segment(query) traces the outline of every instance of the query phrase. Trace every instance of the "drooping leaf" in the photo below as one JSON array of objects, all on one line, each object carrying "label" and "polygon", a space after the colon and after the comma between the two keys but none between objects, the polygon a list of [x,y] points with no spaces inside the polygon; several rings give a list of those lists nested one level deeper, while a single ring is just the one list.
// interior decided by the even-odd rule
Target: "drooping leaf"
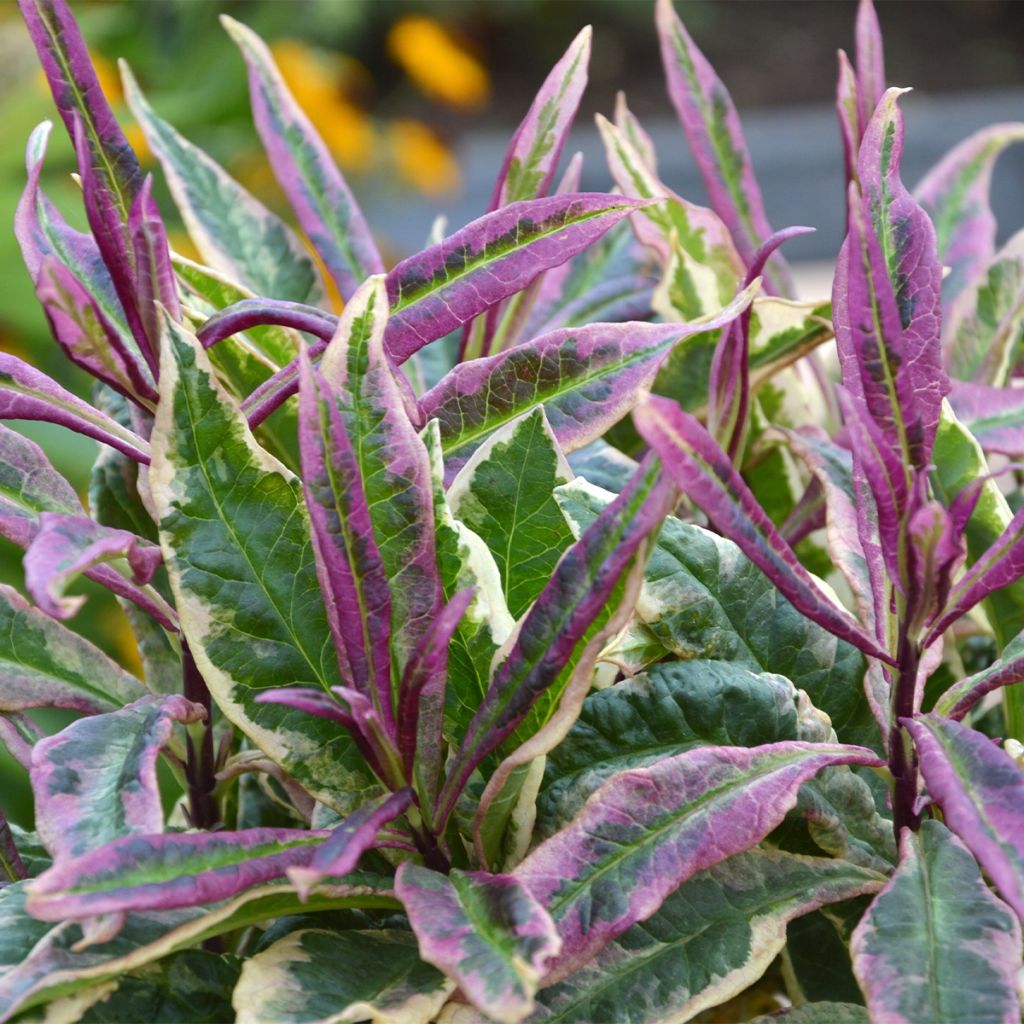
[{"label": "drooping leaf", "polygon": [[293,931],[245,961],[232,997],[237,1024],[263,1024],[266,1020],[320,1022],[370,1019],[386,1024],[430,1024],[454,987],[454,982],[420,959],[415,937],[407,931],[358,929],[335,931],[312,928]]},{"label": "drooping leaf", "polygon": [[532,1013],[534,993],[549,961],[558,954],[562,944],[551,918],[518,879],[511,876],[453,870],[448,877],[407,861],[400,866],[395,881],[396,893],[403,902],[419,942],[420,957],[456,979],[464,995],[479,1009],[500,1024],[517,1024]]},{"label": "drooping leaf", "polygon": [[541,406],[533,411],[515,419],[490,436],[458,473],[448,491],[448,502],[455,517],[476,533],[487,545],[495,559],[502,580],[507,607],[514,618],[519,619],[542,590],[564,550],[574,541],[552,493],[557,485],[568,482],[572,475]]},{"label": "drooping leaf", "polygon": [[560,560],[551,579],[525,617],[507,653],[493,673],[487,693],[472,720],[458,753],[450,764],[438,805],[444,820],[474,768],[513,732],[539,699],[545,698],[551,708],[559,697],[548,692],[598,617],[646,536],[661,523],[672,499],[672,486],[657,479],[657,464],[650,458],[641,465],[622,494],[609,505]]},{"label": "drooping leaf", "polygon": [[870,1018],[901,1024],[926,1020],[970,1024],[983,1020],[1016,1024],[1020,1011],[1016,978],[1021,960],[1021,926],[1009,909],[989,891],[974,860],[959,840],[937,821],[927,820],[916,835],[905,829],[901,842],[901,862],[894,876],[874,901],[852,936],[853,968],[866,997]]},{"label": "drooping leaf", "polygon": [[140,834],[155,835],[163,831],[163,811],[157,786],[156,763],[161,750],[171,737],[174,723],[191,724],[203,718],[202,708],[177,695],[161,697],[146,696],[119,710],[80,719],[35,745],[31,776],[35,802],[36,829],[54,861],[64,861],[96,849],[121,836]]},{"label": "drooping leaf", "polygon": [[930,796],[942,809],[944,820],[976,857],[1001,894],[1020,918],[1024,916],[1024,771],[988,737],[972,729],[929,713],[904,724],[913,737],[920,758],[922,774]]},{"label": "drooping leaf", "polygon": [[561,982],[540,991],[541,1010],[530,1020],[541,1024],[547,1020],[579,1024],[613,1020],[620,1024],[655,1024],[686,1020],[737,995],[759,978],[784,946],[788,922],[820,906],[878,889],[884,877],[840,861],[796,856],[778,851],[753,850],[732,857],[692,877],[667,897],[653,916],[627,930],[604,949],[590,963]]},{"label": "drooping leaf", "polygon": [[798,611],[830,632],[876,657],[889,661],[889,656],[865,631],[814,582],[772,523],[732,464],[699,422],[674,402],[655,396],[651,396],[634,410],[634,420],[641,435],[663,459],[666,470],[723,534],[740,546],[741,550],[766,574]]},{"label": "drooping leaf", "polygon": [[343,813],[355,809],[372,784],[347,734],[339,725],[255,700],[260,692],[285,685],[311,686],[326,693],[341,682],[316,573],[310,533],[299,483],[254,441],[241,415],[218,386],[200,344],[182,328],[167,321],[161,371],[162,398],[153,435],[157,456],[150,480],[160,519],[161,535],[171,554],[167,566],[184,632],[204,678],[224,714],[313,795]]},{"label": "drooping leaf", "polygon": [[0,419],[40,420],[58,424],[113,447],[145,465],[150,461],[150,451],[148,442],[76,396],[45,374],[13,355],[0,353]]},{"label": "drooping leaf", "polygon": [[994,251],[996,236],[996,221],[989,204],[989,193],[993,168],[1000,154],[1010,145],[1024,141],[1024,123],[1003,123],[981,129],[957,145],[933,167],[914,190],[915,197],[935,224],[938,255],[943,264],[951,267],[951,273],[942,286],[944,300],[948,302],[982,274]]},{"label": "drooping leaf", "polygon": [[988,693],[1005,686],[1012,686],[1024,680],[1024,634],[1018,634],[1005,646],[1000,657],[983,670],[958,680],[936,700],[932,711],[937,715],[959,721]]},{"label": "drooping leaf", "polygon": [[641,390],[650,386],[672,348],[684,338],[718,328],[732,320],[751,302],[754,289],[746,289],[708,320],[687,324],[594,324],[586,327],[556,331],[490,357],[459,364],[419,401],[424,417],[439,420],[446,466],[459,467],[491,432],[542,403],[555,436],[564,451],[571,452],[597,439],[632,408]]},{"label": "drooping leaf", "polygon": [[108,712],[143,695],[145,691],[141,683],[88,641],[32,607],[12,588],[0,586],[0,691],[0,710],[5,712],[26,710],[38,707],[60,707],[86,714]]},{"label": "drooping leaf", "polygon": [[650,918],[673,890],[697,873],[754,846],[779,823],[796,800],[798,788],[818,771],[832,764],[878,763],[870,750],[840,745],[781,742],[753,748],[704,747],[658,761],[652,766],[619,772],[594,793],[573,822],[536,848],[514,873],[552,914],[563,940],[563,951],[549,972],[548,983],[560,980],[587,963],[597,952],[637,922]]},{"label": "drooping leaf", "polygon": [[977,384],[967,384],[954,381],[950,396],[950,405],[960,423],[968,429],[981,448],[990,453],[1003,454],[1015,459],[1024,458],[1024,388],[1010,387],[993,387]]},{"label": "drooping leaf", "polygon": [[[827,710],[842,741],[869,745],[876,740],[876,729],[862,692],[863,660],[856,650],[800,614],[779,592],[770,580],[728,540],[671,516],[666,519],[651,551],[637,613],[666,650],[683,659],[731,661],[753,672],[779,673],[809,694],[815,706]],[[558,491],[559,502],[577,532],[588,526],[612,497],[577,481]]]},{"label": "drooping leaf", "polygon": [[[674,11],[671,0],[657,0],[657,22],[669,94],[704,182],[712,207],[729,229],[744,263],[749,266],[758,248],[773,233],[767,219],[736,109],[726,88],[692,40]],[[792,295],[792,286],[788,269],[781,256],[775,256],[766,277],[767,290],[772,294]]]},{"label": "drooping leaf", "polygon": [[537,830],[541,837],[550,836],[561,826],[569,823],[589,796],[618,771],[648,766],[663,758],[705,745],[748,747],[797,738],[795,692],[791,683],[781,676],[754,672],[732,663],[707,660],[664,662],[649,667],[643,674],[587,696],[578,719],[564,740],[548,756],[538,802]]},{"label": "drooping leaf", "polygon": [[221,22],[239,47],[248,67],[250,93],[255,121],[275,175],[295,210],[299,223],[323,260],[346,301],[366,277],[384,272],[384,266],[362,214],[348,186],[321,139],[285,84],[265,44],[251,29],[224,14]]},{"label": "drooping leaf", "polygon": [[206,262],[259,295],[301,302],[318,300],[322,290],[315,267],[291,229],[223,170],[219,165],[154,113],[124,62],[121,68],[125,97],[151,148],[162,164],[169,188],[192,238]]}]

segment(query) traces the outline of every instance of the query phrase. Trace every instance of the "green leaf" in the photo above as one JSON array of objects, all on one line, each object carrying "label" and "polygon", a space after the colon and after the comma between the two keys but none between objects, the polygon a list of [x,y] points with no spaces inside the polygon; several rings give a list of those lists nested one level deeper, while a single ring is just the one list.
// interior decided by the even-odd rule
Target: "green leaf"
[{"label": "green leaf", "polygon": [[733,663],[708,660],[664,662],[650,667],[646,673],[590,695],[585,700],[578,719],[562,743],[549,754],[538,803],[538,833],[543,838],[567,823],[595,790],[617,771],[642,767],[701,745],[753,746],[797,737],[796,693],[789,681],[771,674],[758,674]]},{"label": "green leaf", "polygon": [[514,618],[519,619],[540,593],[564,551],[574,540],[552,492],[556,486],[568,482],[573,476],[540,406],[494,433],[459,472],[448,491],[448,501],[455,517],[478,535],[489,547],[500,573],[507,607]]},{"label": "green leaf", "polygon": [[901,845],[901,862],[893,878],[880,893],[853,934],[851,946],[855,974],[865,994],[871,1019],[899,1024],[923,1021],[941,1021],[945,1024],[977,1024],[981,1021],[1017,1022],[1021,1011],[1017,983],[1021,959],[1021,926],[1012,912],[988,890],[977,864],[962,843],[938,821],[926,820],[916,834],[904,829]]},{"label": "green leaf", "polygon": [[266,1021],[327,1024],[368,1019],[397,1024],[430,1024],[456,984],[420,959],[416,939],[412,933],[394,930],[343,930],[302,929],[294,931],[245,961],[233,998],[236,1024],[262,1024]]},{"label": "green leaf", "polygon": [[690,1018],[735,996],[758,979],[785,945],[788,922],[816,907],[881,887],[883,877],[840,861],[802,857],[777,851],[758,850],[737,855],[693,877],[665,899],[656,914],[622,934],[590,963],[560,983],[542,990],[538,999],[544,1008],[530,1021],[587,1024],[612,1020],[619,1024],[665,1024]]},{"label": "green leaf", "polygon": [[751,1020],[750,1024],[774,1024],[779,1021],[783,1024],[870,1024],[866,1009],[856,1004],[823,1001],[808,1003],[782,1012],[759,1016]]},{"label": "green leaf", "polygon": [[[814,705],[829,713],[840,740],[868,744],[877,743],[877,730],[862,689],[864,661],[860,653],[795,611],[768,579],[731,541],[669,516],[648,559],[638,612],[643,621],[668,650],[683,659],[713,659],[732,662],[756,672],[772,672],[783,676],[808,693]],[[558,500],[576,532],[586,527],[610,499],[610,495],[578,479],[557,491]]]},{"label": "green leaf", "polygon": [[161,519],[161,539],[184,633],[204,678],[223,713],[316,798],[345,814],[365,800],[375,783],[347,734],[333,722],[255,701],[260,692],[290,684],[327,690],[341,681],[316,574],[309,528],[299,482],[256,443],[241,414],[219,387],[203,349],[182,326],[167,321],[162,354],[161,397],[153,438],[157,451],[150,482]]}]

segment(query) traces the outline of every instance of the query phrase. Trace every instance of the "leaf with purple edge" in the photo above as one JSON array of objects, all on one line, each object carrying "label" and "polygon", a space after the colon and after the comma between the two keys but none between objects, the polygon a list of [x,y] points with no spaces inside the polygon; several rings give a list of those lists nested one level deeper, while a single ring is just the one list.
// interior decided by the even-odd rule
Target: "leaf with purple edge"
[{"label": "leaf with purple edge", "polygon": [[154,153],[161,162],[169,188],[194,242],[208,264],[251,289],[258,295],[301,302],[318,301],[323,291],[316,268],[294,232],[204,153],[157,116],[146,101],[126,64],[120,64],[125,96]]},{"label": "leaf with purple edge", "polygon": [[872,0],[859,0],[855,26],[856,51],[855,55],[858,92],[858,113],[863,132],[886,90],[883,41],[876,12]]},{"label": "leaf with purple edge", "polygon": [[[541,725],[554,709],[561,694],[550,691],[587,636],[648,534],[660,525],[674,497],[671,486],[659,479],[655,460],[647,459],[638,469],[621,495],[608,505],[559,562],[551,579],[506,645],[507,652],[493,672],[488,691],[471,722],[459,750],[449,764],[446,781],[438,801],[438,821],[445,821],[473,770],[512,734],[529,713],[539,717]],[[533,709],[542,700],[545,714]]]},{"label": "leaf with purple edge", "polygon": [[692,877],[667,897],[653,916],[627,930],[605,948],[590,963],[560,983],[540,990],[540,1008],[530,1023],[590,1024],[595,1021],[615,1021],[619,1024],[664,1024],[685,1021],[739,994],[758,979],[784,947],[789,922],[821,906],[875,891],[883,884],[883,876],[838,860],[798,856],[790,853],[757,849],[736,855]]},{"label": "leaf with purple edge", "polygon": [[990,892],[976,863],[961,841],[936,820],[925,820],[917,834],[905,829],[901,838],[901,860],[895,874],[873,902],[851,938],[854,971],[864,993],[871,1019],[900,1024],[915,1024],[920,1021],[942,1021],[951,1024],[976,1024],[979,1020],[1016,1024],[1021,1012],[1016,981],[1021,959],[1021,926],[1009,908]]},{"label": "leaf with purple edge", "polygon": [[780,535],[732,464],[700,423],[670,400],[651,396],[634,411],[634,420],[641,435],[663,459],[666,471],[702,510],[723,534],[737,544],[748,558],[761,568],[798,611],[824,628],[869,654],[887,661],[890,657],[878,644],[849,614],[830,599],[813,580]]},{"label": "leaf with purple edge", "polygon": [[962,720],[972,708],[987,694],[1002,687],[1011,686],[1024,681],[1024,633],[1019,633],[1003,649],[999,657],[989,666],[978,672],[960,679],[947,689],[936,701],[933,708],[935,714],[958,721]]},{"label": "leaf with purple edge", "polygon": [[39,707],[60,707],[86,714],[108,712],[143,695],[146,691],[139,681],[87,640],[31,606],[12,588],[0,585],[0,634],[4,638],[0,648],[0,711],[17,712]]},{"label": "leaf with purple edge", "polygon": [[149,342],[146,351],[158,355],[159,349],[161,305],[174,319],[181,319],[181,313],[177,283],[172,265],[166,229],[152,194],[152,176],[148,174],[132,204],[128,225],[131,236],[135,263],[134,280],[139,317]]},{"label": "leaf with purple edge", "polygon": [[250,94],[255,122],[275,175],[295,210],[299,223],[322,259],[344,299],[348,299],[365,278],[385,271],[383,262],[355,199],[322,140],[289,91],[265,43],[250,28],[223,14],[220,20],[241,51],[248,68]]},{"label": "leaf with purple edge", "polygon": [[550,916],[519,880],[512,876],[454,869],[448,877],[406,861],[396,874],[396,893],[402,901],[419,942],[421,958],[456,979],[465,996],[481,1011],[500,1024],[519,1024],[533,1011],[535,993],[549,961],[557,955],[562,945]]},{"label": "leaf with purple edge", "polygon": [[0,419],[40,420],[58,424],[113,447],[139,462],[148,464],[151,455],[148,442],[76,396],[46,375],[13,355],[0,353]]},{"label": "leaf with purple edge", "polygon": [[942,286],[943,296],[949,302],[983,273],[994,252],[997,224],[989,203],[989,192],[994,165],[1001,153],[1009,146],[1024,141],[1024,123],[993,124],[973,134],[953,148],[926,175],[914,190],[915,197],[935,224],[938,256],[942,263],[951,267],[951,273]]},{"label": "leaf with purple edge", "polygon": [[157,783],[156,762],[162,748],[171,740],[174,723],[191,724],[204,718],[203,708],[177,695],[143,697],[122,709],[77,720],[58,733],[42,740],[34,746],[31,779],[35,798],[36,830],[55,863],[62,863],[96,849],[121,836],[140,834],[155,835],[163,831],[164,815]]},{"label": "leaf with purple edge", "polygon": [[682,324],[598,324],[556,331],[489,357],[459,364],[419,401],[424,417],[439,420],[446,470],[460,468],[489,433],[542,404],[557,442],[569,453],[597,439],[631,409],[641,391],[650,386],[675,346],[692,336],[713,330],[733,320],[750,302],[757,287],[752,286],[735,297],[724,309],[701,321]]},{"label": "leaf with purple edge", "polygon": [[989,737],[958,723],[950,721],[937,714],[930,714],[902,722],[912,736],[920,758],[921,771],[931,799],[941,808],[946,825],[957,834],[978,861],[999,892],[1020,918],[1024,921],[1024,770]]},{"label": "leaf with purple edge", "polygon": [[617,773],[592,795],[572,823],[536,848],[514,873],[549,910],[563,940],[563,950],[545,979],[548,984],[564,979],[634,924],[652,916],[671,892],[698,872],[754,846],[777,826],[795,803],[799,787],[826,766],[842,764],[878,764],[876,756],[866,749],[835,744],[780,742],[754,748],[704,747],[662,760],[651,766]]},{"label": "leaf with purple edge", "polygon": [[[688,34],[673,9],[671,0],[657,0],[657,22],[668,91],[702,177],[713,208],[729,229],[742,259],[749,266],[757,249],[772,233],[765,212],[737,112],[726,88]],[[793,290],[788,268],[781,257],[776,254],[766,275],[767,290],[772,294],[790,296]]]},{"label": "leaf with purple edge", "polygon": [[[130,532],[102,526],[86,516],[69,516],[45,511],[40,518],[40,529],[25,552],[24,563],[26,588],[42,610],[57,619],[68,619],[78,611],[86,598],[64,596],[66,588],[79,576],[99,566],[106,566],[111,571],[104,574],[103,582],[124,597],[135,598],[135,588],[148,585],[162,562],[160,547]],[[174,612],[153,589],[148,588],[148,603],[160,610],[169,626],[174,620]],[[125,580],[119,591],[115,576]]]},{"label": "leaf with purple edge", "polygon": [[840,126],[844,156],[845,181],[847,185],[857,176],[857,156],[864,126],[861,120],[857,78],[847,54],[841,48],[838,52],[838,71],[835,106]]}]

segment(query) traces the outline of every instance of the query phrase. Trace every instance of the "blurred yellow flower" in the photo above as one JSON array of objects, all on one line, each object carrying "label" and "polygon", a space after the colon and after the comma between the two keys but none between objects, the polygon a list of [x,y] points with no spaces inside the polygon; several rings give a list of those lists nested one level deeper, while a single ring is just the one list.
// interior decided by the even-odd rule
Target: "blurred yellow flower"
[{"label": "blurred yellow flower", "polygon": [[141,164],[150,164],[154,162],[154,157],[142,128],[135,121],[123,126],[126,139],[138,158]]},{"label": "blurred yellow flower", "polygon": [[297,40],[285,39],[272,44],[271,50],[283,78],[296,99],[341,165],[346,169],[365,170],[372,166],[376,152],[376,134],[372,123],[365,113],[345,96],[342,86],[345,77],[357,74],[354,64],[337,55],[326,55]]},{"label": "blurred yellow flower", "polygon": [[421,15],[409,15],[398,20],[390,29],[387,41],[388,53],[405,71],[422,92],[432,98],[461,109],[475,109],[484,105],[489,98],[490,84],[486,69],[469,53],[435,20]]},{"label": "blurred yellow flower", "polygon": [[438,196],[451,191],[459,186],[461,177],[458,165],[452,153],[438,136],[428,125],[416,120],[397,120],[390,123],[389,130],[393,160],[400,177],[421,192],[429,196]]}]

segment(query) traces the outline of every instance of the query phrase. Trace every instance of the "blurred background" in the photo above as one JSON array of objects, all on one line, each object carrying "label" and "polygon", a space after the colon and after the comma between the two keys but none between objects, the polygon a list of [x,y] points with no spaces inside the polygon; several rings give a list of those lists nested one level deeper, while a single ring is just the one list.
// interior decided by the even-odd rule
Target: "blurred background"
[{"label": "blurred background", "polygon": [[[424,245],[439,212],[453,230],[485,211],[507,141],[546,74],[584,23],[594,25],[594,56],[572,146],[585,154],[583,189],[606,190],[611,185],[592,123],[595,111],[611,115],[620,88],[655,140],[662,179],[681,194],[700,203],[706,200],[665,94],[649,0],[72,0],[107,93],[147,169],[155,166],[122,101],[115,60],[126,58],[158,113],[211,154],[266,204],[288,215],[251,125],[243,62],[216,19],[222,11],[246,23],[270,42],[281,71],[350,181],[387,258],[395,260]],[[806,265],[805,282],[827,292],[828,266],[841,241],[843,206],[839,136],[832,108],[837,48],[852,49],[855,0],[680,0],[676,8],[727,86],[740,110],[773,225],[810,224],[818,231],[786,251]],[[954,143],[989,122],[1024,119],[1024,5],[1018,0],[876,0],[885,39],[888,81],[916,88],[903,104],[907,115],[906,178],[911,184]],[[37,122],[53,116],[52,103],[13,0],[0,0],[0,298],[0,348],[25,358],[84,395],[87,379],[61,357],[47,329],[9,227],[24,181],[23,143]],[[114,601],[97,590],[71,623],[132,669],[138,665],[133,640]],[[96,446],[72,433],[38,424],[17,425],[46,448],[54,464],[84,493]],[[1017,147],[998,165],[993,189],[1003,239],[1024,222],[1024,147]],[[74,224],[84,226],[68,141],[58,127],[47,160],[44,187]],[[186,256],[195,254],[160,183],[157,195],[172,226],[172,245]],[[0,581],[19,584],[20,552],[0,539]],[[28,823],[27,795],[5,786],[3,809],[16,820]]]}]

